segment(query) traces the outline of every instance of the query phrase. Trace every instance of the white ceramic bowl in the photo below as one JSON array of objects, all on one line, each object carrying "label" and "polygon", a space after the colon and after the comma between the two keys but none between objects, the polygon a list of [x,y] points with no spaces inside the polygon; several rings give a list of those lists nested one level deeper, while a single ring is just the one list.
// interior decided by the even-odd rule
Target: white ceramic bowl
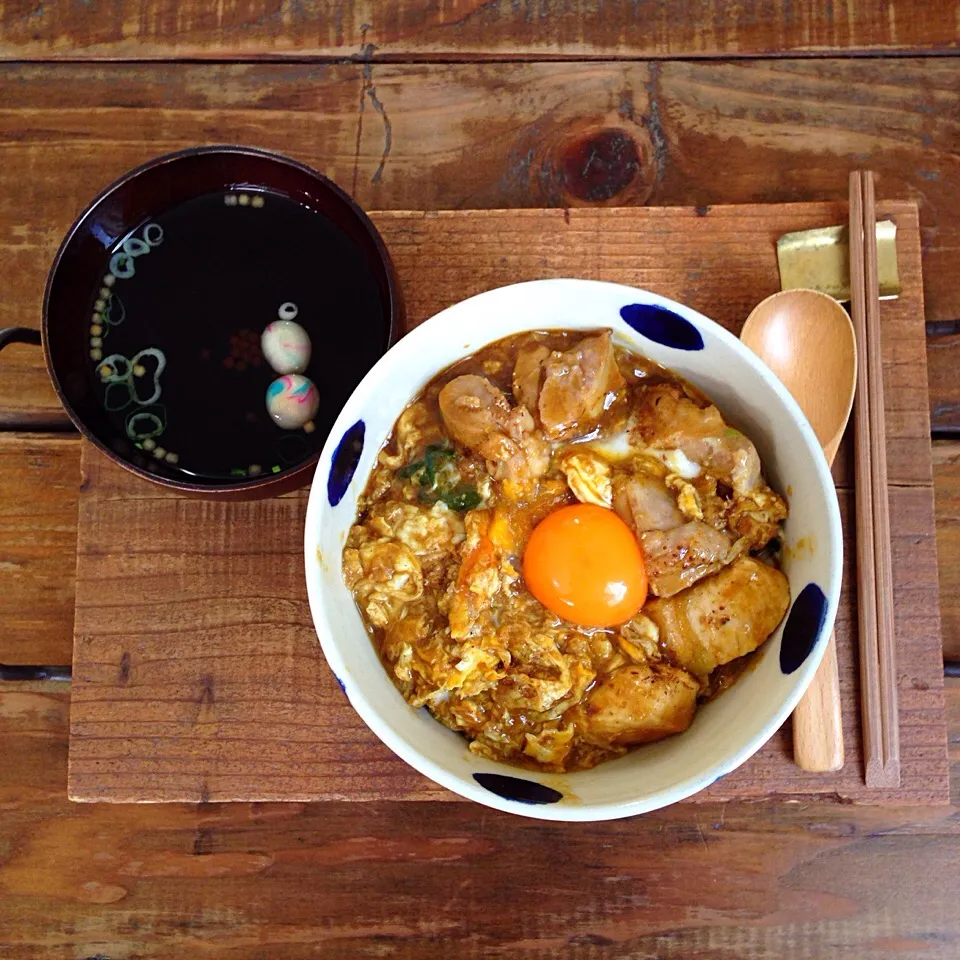
[{"label": "white ceramic bowl", "polygon": [[[615,284],[570,279],[537,281],[492,290],[450,307],[415,329],[385,354],[355,390],[333,427],[320,458],[309,501],[305,535],[305,568],[311,610],[324,655],[354,708],[386,745],[420,772],[462,796],[505,811],[551,820],[589,821],[622,817],[654,810],[692,795],[740,765],[764,744],[791,713],[818,667],[834,622],[841,581],[842,545],[838,503],[830,473],[812,428],[778,379],[729,332],[691,309],[648,292]],[[791,585],[792,611],[765,647],[759,663],[722,696],[700,708],[688,731],[586,771],[560,775],[527,771],[473,756],[464,739],[403,700],[377,657],[341,575],[340,557],[345,537],[355,519],[357,499],[400,412],[434,375],[455,361],[502,337],[533,329],[587,329],[611,327],[617,341],[663,365],[705,391],[729,421],[756,442],[769,482],[789,500],[783,567]]]}]

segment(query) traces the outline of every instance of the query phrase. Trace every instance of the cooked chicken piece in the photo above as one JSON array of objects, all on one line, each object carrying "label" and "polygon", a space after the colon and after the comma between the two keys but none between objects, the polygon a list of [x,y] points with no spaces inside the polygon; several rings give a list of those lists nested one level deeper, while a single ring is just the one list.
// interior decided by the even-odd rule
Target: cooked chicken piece
[{"label": "cooked chicken piece", "polygon": [[505,459],[514,452],[512,441],[507,432],[511,413],[511,407],[505,395],[485,377],[470,374],[458,377],[446,384],[440,392],[438,400],[444,423],[455,439],[490,460],[497,461]]},{"label": "cooked chicken piece", "polygon": [[750,557],[741,557],[717,574],[670,598],[657,599],[647,603],[642,611],[660,628],[660,643],[675,662],[696,676],[705,677],[717,667],[755,650],[770,636],[788,609],[790,601],[789,584],[783,573]]},{"label": "cooked chicken piece", "polygon": [[660,449],[678,449],[690,460],[697,463],[733,489],[735,494],[746,495],[761,484],[761,465],[755,446],[746,436],[726,424],[716,406],[700,407],[675,385],[659,384],[639,391],[634,422],[645,444]]},{"label": "cooked chicken piece", "polygon": [[686,730],[693,719],[699,686],[696,680],[683,670],[666,664],[631,664],[618,669],[593,688],[580,712],[580,720],[586,736],[593,742],[623,745],[652,742]]},{"label": "cooked chicken piece", "polygon": [[[648,474],[640,473],[616,481],[613,506],[616,511],[636,532],[642,548],[651,592],[658,596],[671,596],[685,589],[703,577],[718,570],[737,555],[731,551],[731,541],[723,532],[700,520],[688,521],[665,481]],[[683,480],[674,477],[683,494],[699,509],[699,500],[695,489]]]},{"label": "cooked chicken piece", "polygon": [[610,466],[608,462],[595,454],[588,452],[578,452],[565,455],[560,464],[561,469],[566,477],[570,489],[580,502],[593,504],[609,508],[612,503],[612,487]]},{"label": "cooked chicken piece", "polygon": [[535,431],[535,424],[530,412],[523,407],[511,408],[504,394],[486,378],[471,374],[458,377],[446,384],[439,394],[439,405],[445,425],[455,439],[497,465],[493,475],[504,482],[504,493],[513,500],[532,489],[536,480],[549,468],[549,446]]},{"label": "cooked chicken piece", "polygon": [[642,473],[626,477],[617,477],[614,483],[614,494],[613,507],[620,517],[639,535],[649,530],[669,530],[682,524],[685,518],[679,509],[675,498],[661,479]]},{"label": "cooked chicken piece", "polygon": [[512,382],[513,393],[515,402],[526,407],[532,415],[538,412],[538,401],[543,371],[543,363],[550,354],[549,348],[539,343],[528,343],[519,350],[513,373]]},{"label": "cooked chicken piece", "polygon": [[669,530],[652,530],[642,534],[640,540],[651,592],[659,597],[670,597],[689,587],[697,581],[718,570],[729,561],[731,544],[729,538],[713,527],[700,521],[692,521]]},{"label": "cooked chicken piece", "polygon": [[625,386],[625,382],[618,368],[609,330],[598,335],[587,337],[566,351],[552,353],[544,363],[544,380],[538,400],[540,420],[549,439],[567,439],[587,433],[596,426],[603,412],[611,406]]}]

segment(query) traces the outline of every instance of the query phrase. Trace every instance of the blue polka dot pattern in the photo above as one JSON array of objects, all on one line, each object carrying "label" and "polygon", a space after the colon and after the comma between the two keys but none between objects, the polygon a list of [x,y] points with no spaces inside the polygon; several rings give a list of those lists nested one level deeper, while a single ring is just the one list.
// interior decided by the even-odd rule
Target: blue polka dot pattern
[{"label": "blue polka dot pattern", "polygon": [[800,667],[812,651],[825,622],[827,610],[827,600],[822,590],[813,582],[804,587],[794,602],[783,631],[780,653],[780,667],[783,674],[790,674]]},{"label": "blue polka dot pattern", "polygon": [[328,497],[330,505],[334,508],[342,500],[352,480],[362,453],[365,431],[364,421],[359,420],[345,432],[333,454],[328,482]]},{"label": "blue polka dot pattern", "polygon": [[621,308],[620,313],[623,320],[636,331],[647,338],[668,347],[687,351],[702,350],[705,344],[699,331],[693,323],[668,308],[652,304],[629,304]]},{"label": "blue polka dot pattern", "polygon": [[334,674],[334,679],[341,690],[346,696],[346,688],[344,683],[339,677]]},{"label": "blue polka dot pattern", "polygon": [[472,775],[479,784],[502,798],[528,804],[541,805],[555,803],[562,799],[563,794],[556,790],[539,783],[516,777],[504,775],[487,773],[476,773]]}]

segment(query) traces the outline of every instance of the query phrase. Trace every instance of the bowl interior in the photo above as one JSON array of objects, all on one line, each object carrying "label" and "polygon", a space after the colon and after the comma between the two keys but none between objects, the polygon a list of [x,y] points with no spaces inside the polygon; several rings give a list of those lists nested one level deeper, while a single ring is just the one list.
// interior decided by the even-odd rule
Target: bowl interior
[{"label": "bowl interior", "polygon": [[[248,147],[199,148],[159,158],[125,176],[93,201],[66,236],[52,268],[45,297],[44,344],[56,388],[78,426],[104,451],[136,472],[182,489],[219,490],[274,484],[316,461],[325,435],[356,383],[396,337],[395,298],[389,260],[376,230],[352,200],[327,178],[292,160]],[[290,199],[289,212],[321,230],[330,240],[317,250],[315,233],[286,274],[293,282],[274,284],[279,289],[325,290],[321,310],[301,310],[296,319],[311,336],[314,351],[307,374],[317,382],[321,399],[313,437],[301,436],[294,455],[276,458],[279,470],[255,477],[194,475],[139,452],[105,411],[103,398],[96,386],[91,351],[89,306],[103,278],[111,249],[132,231],[202,197],[241,192],[245,187]],[[219,439],[235,447],[238,464],[253,460],[244,450],[253,446],[239,414],[246,406],[265,421],[262,396],[273,374],[265,364],[226,374],[219,363],[229,355],[225,329],[249,330],[246,340],[256,342],[262,329],[277,316],[274,291],[256,298],[264,279],[255,272],[263,256],[283,243],[275,216],[259,238],[243,247],[232,235],[221,246],[241,248],[234,287],[221,293],[217,283],[204,284],[204,275],[222,277],[232,269],[230,255],[212,240],[165,236],[158,256],[173,257],[173,244],[195,243],[197,270],[168,277],[161,269],[151,296],[168,298],[165,309],[147,313],[149,295],[140,289],[140,309],[126,310],[125,327],[105,328],[104,354],[112,354],[133,323],[144,348],[173,335],[187,363],[168,363],[163,375],[164,391],[178,391],[198,414],[189,431],[198,444]],[[113,290],[136,301],[135,281],[118,280]],[[141,272],[151,268],[150,256],[139,260]],[[357,283],[343,266],[355,262]],[[235,207],[237,217],[258,215]]]},{"label": "bowl interior", "polygon": [[[501,809],[549,819],[596,820],[641,813],[687,797],[737,767],[775,732],[795,706],[819,663],[834,620],[840,585],[842,546],[837,498],[829,471],[811,428],[779,382],[734,336],[695,312],[647,292],[613,284],[553,279],[501,288],[455,305],[418,328],[389,351],[357,389],[334,426],[319,463],[310,499],[305,536],[307,582],[315,624],[326,658],[357,711],[386,744],[423,773],[460,794]],[[450,363],[492,341],[525,330],[551,328],[586,329],[609,326],[620,343],[668,367],[708,393],[729,422],[746,432],[758,447],[768,479],[790,502],[782,564],[791,586],[792,609],[751,668],[733,688],[700,709],[689,731],[586,771],[562,775],[534,773],[473,757],[463,739],[403,701],[379,661],[340,573],[341,546],[356,514],[356,501],[399,412],[429,379]]]}]

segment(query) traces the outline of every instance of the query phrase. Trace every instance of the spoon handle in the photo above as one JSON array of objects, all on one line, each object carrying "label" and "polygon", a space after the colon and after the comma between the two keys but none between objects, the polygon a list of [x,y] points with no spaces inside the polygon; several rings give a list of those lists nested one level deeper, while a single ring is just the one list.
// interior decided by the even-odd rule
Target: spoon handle
[{"label": "spoon handle", "polygon": [[793,738],[795,763],[802,769],[811,772],[827,772],[840,770],[844,763],[844,745],[835,639],[832,633],[823,659],[809,687],[793,712]]},{"label": "spoon handle", "polygon": [[[809,687],[793,712],[793,735],[794,759],[797,766],[805,771],[817,773],[838,771],[843,768],[845,756],[835,634],[831,633],[824,656]],[[838,450],[840,439],[839,435],[823,449],[828,462],[832,466]]]}]

